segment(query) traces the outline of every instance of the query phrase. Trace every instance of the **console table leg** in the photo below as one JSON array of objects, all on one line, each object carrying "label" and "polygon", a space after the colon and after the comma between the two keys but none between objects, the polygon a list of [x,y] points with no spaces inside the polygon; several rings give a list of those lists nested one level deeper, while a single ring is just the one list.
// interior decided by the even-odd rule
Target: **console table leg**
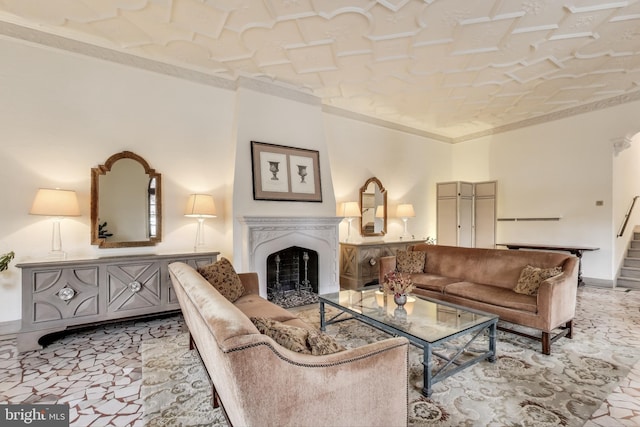
[{"label": "console table leg", "polygon": [[319,302],[320,322],[320,327],[321,331],[325,331],[326,330],[325,317],[325,306],[323,301],[321,301]]},{"label": "console table leg", "polygon": [[584,286],[585,284],[582,278],[582,261],[583,251],[581,250],[577,250],[572,253],[578,258],[578,278],[577,280],[578,286]]},{"label": "console table leg", "polygon": [[497,348],[496,344],[497,334],[497,321],[490,325],[489,332],[489,349],[492,355],[488,358],[489,362],[494,363],[497,359]]}]

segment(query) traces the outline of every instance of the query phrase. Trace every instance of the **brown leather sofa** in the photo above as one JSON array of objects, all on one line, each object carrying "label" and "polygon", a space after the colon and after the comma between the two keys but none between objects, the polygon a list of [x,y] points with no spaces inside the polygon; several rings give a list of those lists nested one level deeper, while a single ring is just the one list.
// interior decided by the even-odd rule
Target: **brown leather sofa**
[{"label": "brown leather sofa", "polygon": [[243,295],[233,303],[226,299],[195,270],[185,263],[171,263],[169,267],[170,276],[188,328],[213,384],[215,397],[221,402],[230,424],[237,426],[406,426],[408,418],[408,340],[401,337],[390,338],[360,347],[322,356],[298,353],[281,346],[268,336],[261,334],[251,321],[249,317],[267,317],[292,326],[311,327],[290,312],[260,297],[258,293],[258,277],[256,273],[239,274],[245,290]]},{"label": "brown leather sofa", "polygon": [[[572,320],[575,314],[577,288],[578,260],[575,256],[554,252],[528,251],[469,248],[422,244],[417,244],[407,249],[426,252],[426,259],[423,272],[410,275],[415,286],[414,294],[445,301],[499,315],[501,321],[522,326],[527,328],[507,327],[500,321],[500,329],[541,341],[543,354],[550,354],[551,343],[563,336],[572,337]],[[561,266],[562,274],[542,281],[536,295],[527,295],[513,291],[526,265],[542,268]],[[380,284],[384,279],[385,274],[396,269],[396,256],[380,258]]]}]

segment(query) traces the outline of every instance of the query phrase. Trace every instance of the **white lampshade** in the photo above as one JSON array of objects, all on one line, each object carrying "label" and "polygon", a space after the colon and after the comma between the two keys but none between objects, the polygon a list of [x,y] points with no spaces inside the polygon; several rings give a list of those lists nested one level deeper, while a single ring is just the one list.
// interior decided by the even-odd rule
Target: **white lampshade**
[{"label": "white lampshade", "polygon": [[385,209],[384,205],[378,205],[376,209],[375,216],[377,218],[384,218],[385,214]]},{"label": "white lampshade", "polygon": [[205,218],[212,218],[216,217],[216,210],[214,201],[213,196],[204,194],[193,194],[189,196],[184,215],[188,217]]},{"label": "white lampshade", "polygon": [[66,253],[62,249],[62,242],[60,226],[60,222],[63,217],[74,216],[80,216],[80,212],[76,192],[71,190],[40,188],[37,192],[29,213],[33,215],[42,215],[52,217],[53,221],[51,244],[51,249],[49,256],[53,258],[66,259]]},{"label": "white lampshade", "polygon": [[55,217],[80,216],[80,212],[76,192],[71,190],[40,188],[37,193],[29,213],[35,215],[42,215]]},{"label": "white lampshade", "polygon": [[396,216],[402,218],[416,217],[415,212],[412,204],[399,204],[397,208]]},{"label": "white lampshade", "polygon": [[357,202],[345,202],[343,208],[343,216],[349,218],[357,217],[361,217],[361,211],[359,206]]}]

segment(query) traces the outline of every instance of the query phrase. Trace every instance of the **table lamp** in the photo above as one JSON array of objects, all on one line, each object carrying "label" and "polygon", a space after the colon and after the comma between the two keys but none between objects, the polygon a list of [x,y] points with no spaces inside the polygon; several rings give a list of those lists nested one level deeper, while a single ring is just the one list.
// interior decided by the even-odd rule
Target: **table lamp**
[{"label": "table lamp", "polygon": [[408,236],[407,225],[408,218],[415,217],[415,212],[412,204],[400,204],[397,208],[396,216],[402,218],[404,225],[404,232],[403,236]]},{"label": "table lamp", "polygon": [[204,220],[207,218],[212,218],[216,217],[216,210],[213,196],[204,194],[193,194],[189,196],[184,216],[197,218],[198,222],[196,237],[194,247],[194,251],[197,252],[205,247],[204,231]]},{"label": "table lamp", "polygon": [[80,212],[76,192],[72,190],[41,188],[37,192],[31,208],[28,214],[37,215],[51,216],[53,224],[50,257],[58,259],[66,259],[66,254],[62,249],[62,243],[60,227],[60,222],[64,217],[73,216],[80,216]]},{"label": "table lamp", "polygon": [[343,216],[347,218],[348,222],[348,233],[347,237],[345,241],[348,242],[350,241],[351,222],[357,217],[361,217],[361,211],[359,206],[357,202],[345,202],[343,206]]}]

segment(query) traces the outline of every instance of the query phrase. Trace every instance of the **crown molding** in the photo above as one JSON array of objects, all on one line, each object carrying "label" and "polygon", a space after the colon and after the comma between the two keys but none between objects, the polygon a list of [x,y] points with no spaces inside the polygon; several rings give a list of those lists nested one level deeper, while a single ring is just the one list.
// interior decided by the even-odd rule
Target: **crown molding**
[{"label": "crown molding", "polygon": [[386,128],[436,140],[441,142],[450,143],[456,142],[452,138],[407,126],[366,115],[347,110],[337,107],[323,104],[322,108],[323,112],[367,123]]},{"label": "crown molding", "polygon": [[277,82],[273,82],[261,80],[255,78],[244,76],[240,76],[237,80],[237,88],[245,88],[266,94],[316,106],[321,106],[321,99],[312,94],[304,92],[297,88],[293,87]]},{"label": "crown molding", "polygon": [[462,142],[500,133],[562,119],[577,115],[596,111],[640,100],[640,90],[633,92],[588,103],[574,107],[534,117],[533,118],[495,127],[488,130],[469,134],[459,137],[453,139],[453,143]]}]

